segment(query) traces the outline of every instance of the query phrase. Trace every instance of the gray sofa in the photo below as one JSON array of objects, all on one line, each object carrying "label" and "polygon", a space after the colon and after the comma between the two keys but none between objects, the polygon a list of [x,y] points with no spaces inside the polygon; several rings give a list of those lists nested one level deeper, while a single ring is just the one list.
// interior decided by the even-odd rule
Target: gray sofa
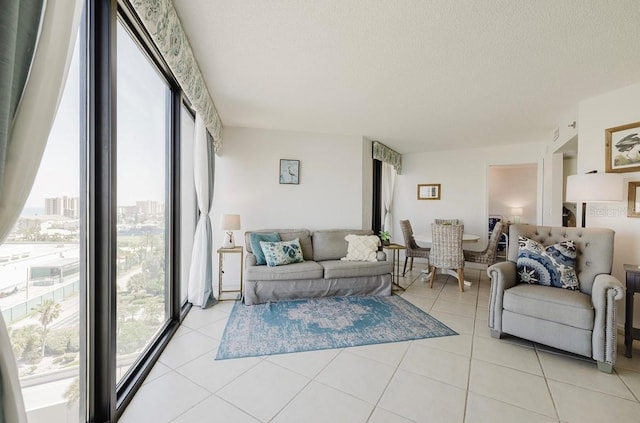
[{"label": "gray sofa", "polygon": [[[614,230],[599,228],[574,228],[525,225],[511,225],[507,261],[494,264],[486,270],[491,279],[488,323],[492,336],[498,338],[506,333],[581,355],[590,357],[597,361],[599,370],[611,373],[616,357],[616,301],[623,298],[625,289],[621,282],[611,275],[613,256]],[[571,240],[575,242],[577,251],[576,268],[580,288],[574,291],[558,288],[524,283],[516,284],[516,264],[518,256],[519,236],[527,237],[547,246],[563,241]]]},{"label": "gray sofa", "polygon": [[[312,233],[306,229],[275,229],[269,230],[249,231],[245,233],[245,246],[247,253],[245,259],[243,298],[246,305],[285,300],[335,296],[366,295],[387,296],[391,295],[391,281],[392,263],[386,259],[386,253],[378,251],[378,262],[343,261],[339,259],[347,255],[348,242],[344,239],[347,234],[372,235],[372,230],[319,230]],[[304,262],[272,267],[256,264],[256,258],[251,248],[250,234],[254,232],[266,233],[277,232],[283,241],[299,238],[304,259]]]}]

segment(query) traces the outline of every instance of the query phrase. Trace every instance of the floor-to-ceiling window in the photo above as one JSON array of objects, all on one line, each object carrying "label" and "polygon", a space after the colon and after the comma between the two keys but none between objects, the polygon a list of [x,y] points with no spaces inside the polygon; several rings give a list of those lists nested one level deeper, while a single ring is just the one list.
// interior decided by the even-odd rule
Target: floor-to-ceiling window
[{"label": "floor-to-ceiling window", "polygon": [[181,264],[180,293],[181,305],[187,304],[188,294],[188,284],[193,244],[195,230],[198,212],[197,207],[193,168],[194,158],[194,153],[193,149],[194,141],[195,124],[194,117],[191,111],[184,103],[181,108],[180,123],[181,129],[180,144],[181,158],[180,162],[181,198],[180,206],[181,210],[180,214],[181,218],[180,230],[181,234]]},{"label": "floor-to-ceiling window", "polygon": [[80,299],[81,285],[79,240],[83,230],[80,226],[79,176],[80,100],[79,51],[76,45],[66,84],[31,193],[17,222],[6,240],[0,247],[0,308],[7,324],[18,368],[29,423],[57,423],[78,422],[79,379],[84,363],[81,359],[80,330],[84,316]]},{"label": "floor-to-ceiling window", "polygon": [[166,269],[169,236],[167,215],[164,210],[170,199],[168,193],[168,143],[170,136],[168,126],[170,110],[168,106],[169,88],[165,80],[122,24],[118,22],[117,29],[117,257],[117,381],[121,379],[132,363],[136,361],[167,320],[168,277]]}]

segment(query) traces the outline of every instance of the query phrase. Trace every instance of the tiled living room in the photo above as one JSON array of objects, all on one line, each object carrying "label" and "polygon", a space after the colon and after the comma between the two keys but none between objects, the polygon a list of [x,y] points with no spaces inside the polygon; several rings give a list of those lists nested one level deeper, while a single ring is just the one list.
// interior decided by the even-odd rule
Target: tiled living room
[{"label": "tiled living room", "polygon": [[[472,286],[459,293],[455,277],[439,274],[432,289],[423,279],[418,262],[399,283],[407,289],[399,295],[456,331],[459,335],[395,343],[226,360],[214,360],[233,302],[221,302],[206,310],[193,308],[120,420],[128,423],[144,421],[167,422],[217,421],[226,422],[476,422],[499,421],[528,422],[636,422],[640,413],[640,361],[624,357],[623,336],[618,335],[618,353],[614,373],[606,374],[598,371],[593,361],[517,338],[491,339],[487,325],[490,282],[484,269],[465,268],[465,279],[472,281]],[[640,357],[640,348],[636,342],[633,354]]]}]

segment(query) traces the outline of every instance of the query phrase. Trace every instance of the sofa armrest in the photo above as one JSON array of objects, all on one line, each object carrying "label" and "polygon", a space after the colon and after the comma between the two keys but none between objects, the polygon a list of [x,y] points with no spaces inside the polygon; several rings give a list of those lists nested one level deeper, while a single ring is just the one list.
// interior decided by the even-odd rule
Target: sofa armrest
[{"label": "sofa armrest", "polygon": [[258,265],[257,264],[257,260],[255,255],[251,253],[246,253],[245,258],[245,268]]},{"label": "sofa armrest", "polygon": [[378,251],[377,254],[377,261],[385,261],[387,260],[387,256],[385,252],[383,251]]},{"label": "sofa armrest", "polygon": [[616,301],[620,300],[624,298],[625,288],[621,282],[616,278],[607,274],[600,274],[595,277],[592,289],[592,303],[595,312],[594,319],[594,326],[592,338],[592,345],[593,357],[596,361],[614,365],[616,356],[616,337],[617,333],[616,320]]},{"label": "sofa armrest", "polygon": [[494,264],[487,269],[487,273],[491,280],[491,287],[489,303],[489,313],[488,326],[499,335],[502,331],[502,319],[503,299],[504,291],[516,285],[516,263],[508,261]]}]

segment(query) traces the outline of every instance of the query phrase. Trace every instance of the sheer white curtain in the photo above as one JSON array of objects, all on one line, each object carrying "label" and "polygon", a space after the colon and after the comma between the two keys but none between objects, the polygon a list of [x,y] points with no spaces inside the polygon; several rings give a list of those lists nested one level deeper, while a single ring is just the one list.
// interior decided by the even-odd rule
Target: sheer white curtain
[{"label": "sheer white curtain", "polygon": [[383,225],[382,229],[391,232],[393,226],[392,213],[393,196],[395,185],[396,171],[393,165],[383,161],[382,166],[381,191],[382,201],[382,209]]},{"label": "sheer white curtain", "polygon": [[213,246],[211,216],[211,211],[213,195],[213,161],[214,157],[213,146],[203,121],[200,116],[196,115],[194,138],[194,177],[197,201],[200,215],[196,226],[189,277],[188,294],[188,301],[194,305],[205,308],[216,302],[212,291],[213,269],[212,257],[213,251]]},{"label": "sheer white curtain", "polygon": [[[29,73],[10,127],[4,143],[4,163],[0,164],[3,174],[0,190],[0,243],[5,239],[19,216],[33,184],[64,87],[72,55],[82,8],[82,0],[45,1],[36,48],[29,68]],[[0,313],[0,392],[2,396],[0,420],[9,423],[27,423],[26,415],[14,356],[4,320]],[[0,25],[15,26],[18,38],[20,24],[37,26],[39,22],[26,22],[21,11],[13,15],[8,14],[9,9],[30,3],[17,0],[4,3]],[[0,57],[4,66],[19,66],[20,62],[32,58],[16,57]],[[4,26],[2,43],[12,42],[4,37]],[[0,96],[5,96],[4,85]],[[17,50],[16,55],[24,53]]]}]

